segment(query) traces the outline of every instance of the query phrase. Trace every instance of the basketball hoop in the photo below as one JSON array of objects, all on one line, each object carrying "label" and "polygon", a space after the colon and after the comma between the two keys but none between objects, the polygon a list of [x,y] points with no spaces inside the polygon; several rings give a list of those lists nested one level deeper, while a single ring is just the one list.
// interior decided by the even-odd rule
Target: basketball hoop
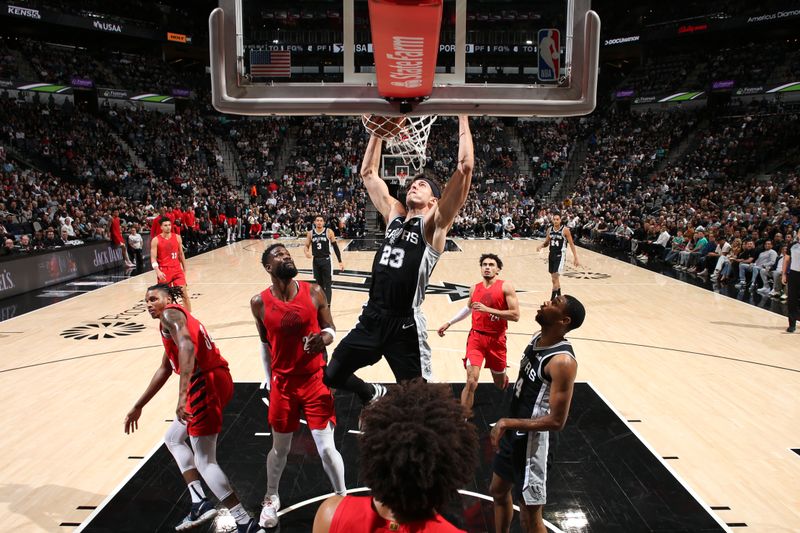
[{"label": "basketball hoop", "polygon": [[[386,141],[386,146],[392,154],[401,157],[405,163],[413,168],[415,174],[420,173],[424,167],[427,159],[426,152],[427,143],[432,124],[438,119],[436,115],[419,116],[415,117],[406,116],[404,120],[392,128],[386,128],[387,118],[375,115],[362,115],[362,122],[368,131]],[[400,185],[405,185],[402,179]]]}]

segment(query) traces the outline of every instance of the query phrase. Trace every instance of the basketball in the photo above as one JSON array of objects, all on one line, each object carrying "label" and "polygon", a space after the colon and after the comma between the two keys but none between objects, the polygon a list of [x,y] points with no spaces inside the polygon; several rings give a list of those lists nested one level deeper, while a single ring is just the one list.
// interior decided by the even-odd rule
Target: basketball
[{"label": "basketball", "polygon": [[401,133],[406,123],[406,117],[386,117],[378,115],[369,115],[364,117],[364,123],[366,128],[373,134],[386,140],[394,138]]}]

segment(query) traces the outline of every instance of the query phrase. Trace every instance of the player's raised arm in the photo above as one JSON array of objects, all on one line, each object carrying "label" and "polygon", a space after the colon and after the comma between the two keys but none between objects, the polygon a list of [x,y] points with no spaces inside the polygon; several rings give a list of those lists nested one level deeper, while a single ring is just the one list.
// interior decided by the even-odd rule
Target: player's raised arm
[{"label": "player's raised arm", "polygon": [[361,177],[370,198],[377,211],[382,215],[384,222],[388,223],[391,217],[405,214],[405,210],[402,204],[390,194],[387,183],[379,176],[379,169],[382,146],[382,139],[372,134],[366,148],[361,168]]},{"label": "player's raised arm", "polygon": [[467,116],[459,116],[459,139],[458,166],[445,187],[441,198],[438,202],[434,220],[437,229],[449,230],[457,214],[466,201],[471,185],[474,163],[474,153],[473,142]]}]

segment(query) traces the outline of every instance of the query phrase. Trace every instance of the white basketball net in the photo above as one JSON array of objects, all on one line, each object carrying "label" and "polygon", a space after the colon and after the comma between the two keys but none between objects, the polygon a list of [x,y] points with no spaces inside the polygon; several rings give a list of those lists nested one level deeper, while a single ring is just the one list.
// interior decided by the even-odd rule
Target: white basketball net
[{"label": "white basketball net", "polygon": [[414,169],[414,174],[420,173],[425,166],[427,157],[426,152],[427,143],[432,124],[437,120],[437,115],[407,117],[400,128],[400,132],[393,136],[381,134],[380,130],[385,121],[384,117],[378,117],[382,122],[376,122],[372,120],[373,115],[364,115],[361,120],[366,129],[372,133],[379,136],[386,142],[386,146],[392,154],[401,157],[405,163]]}]

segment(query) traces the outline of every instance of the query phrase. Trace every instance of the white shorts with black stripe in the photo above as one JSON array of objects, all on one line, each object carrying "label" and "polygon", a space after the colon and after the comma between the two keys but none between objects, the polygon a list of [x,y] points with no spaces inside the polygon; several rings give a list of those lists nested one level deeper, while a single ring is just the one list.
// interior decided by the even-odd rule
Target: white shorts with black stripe
[{"label": "white shorts with black stripe", "polygon": [[521,433],[514,430],[509,430],[504,434],[493,463],[493,471],[501,478],[513,484],[513,491],[518,500],[529,506],[544,505],[546,500],[547,459],[549,446],[549,432],[539,432]]}]

